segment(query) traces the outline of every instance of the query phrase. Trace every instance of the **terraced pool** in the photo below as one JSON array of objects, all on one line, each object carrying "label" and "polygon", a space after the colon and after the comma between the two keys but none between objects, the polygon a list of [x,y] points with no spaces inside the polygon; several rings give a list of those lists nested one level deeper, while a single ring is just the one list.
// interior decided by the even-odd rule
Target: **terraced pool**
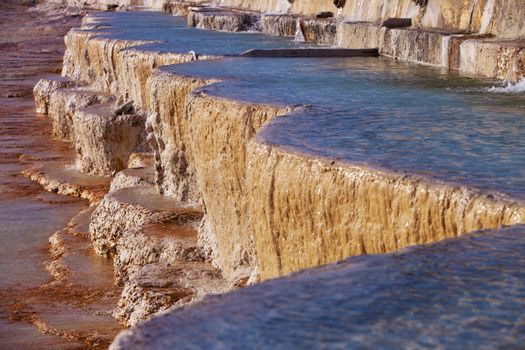
[{"label": "terraced pool", "polygon": [[444,182],[458,184],[522,198],[525,194],[525,95],[521,93],[499,93],[491,91],[496,82],[454,75],[440,69],[398,62],[384,58],[271,59],[266,58],[233,58],[215,62],[201,62],[165,68],[176,73],[225,79],[223,83],[206,88],[208,93],[251,102],[290,105],[308,105],[307,109],[274,121],[263,130],[258,137],[287,149],[316,156],[328,157],[398,172],[413,174]]}]

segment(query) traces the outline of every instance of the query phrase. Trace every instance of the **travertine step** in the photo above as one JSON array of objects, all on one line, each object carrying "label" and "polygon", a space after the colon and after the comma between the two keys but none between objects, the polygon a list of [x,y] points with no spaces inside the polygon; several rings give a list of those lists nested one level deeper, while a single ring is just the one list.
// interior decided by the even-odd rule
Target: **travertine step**
[{"label": "travertine step", "polygon": [[174,264],[181,261],[192,261],[201,262],[205,261],[205,254],[198,246],[197,232],[198,222],[180,222],[176,219],[170,221],[150,224],[148,224],[134,231],[128,231],[124,232],[121,238],[117,241],[116,252],[113,260],[116,283],[120,284],[125,283],[132,274],[144,266],[153,263],[161,262]]},{"label": "travertine step", "polygon": [[155,171],[153,167],[149,166],[150,167],[137,167],[125,169],[117,173],[113,179],[111,183],[110,192],[117,191],[121,189],[131,187],[148,185],[153,186],[155,183]]},{"label": "travertine step", "polygon": [[92,219],[90,227],[90,232],[93,245],[97,253],[104,256],[113,257],[116,252],[118,241],[125,233],[134,231],[147,224],[171,221],[182,223],[193,223],[199,221],[203,214],[201,208],[189,207],[184,207],[182,203],[159,194],[155,186],[142,185],[130,188],[124,188],[107,194],[92,215]]},{"label": "travertine step", "polygon": [[77,342],[83,344],[83,349],[106,349],[112,341],[116,334],[123,329],[114,321],[111,315],[90,311],[79,310],[66,304],[55,304],[52,309],[44,311],[37,310],[37,314],[34,315],[31,320],[41,333],[51,335],[71,341]]},{"label": "travertine step", "polygon": [[[336,44],[337,38],[337,31],[338,23],[336,19],[330,18],[317,18],[315,19],[305,19],[299,21],[300,32],[302,33],[302,38],[304,41],[318,44],[333,46]],[[296,34],[296,38],[300,39],[299,38]]]},{"label": "travertine step", "polygon": [[175,264],[167,264],[163,263],[147,265],[135,273],[126,285],[114,314],[119,321],[127,326],[131,326],[148,319],[152,316],[170,308],[184,305],[201,299],[208,294],[222,293],[227,290],[227,284],[221,275],[219,270],[215,269],[209,262],[179,262]]},{"label": "travertine step", "polygon": [[91,203],[96,203],[100,201],[104,195],[109,191],[110,179],[105,177],[85,174],[83,174],[61,162],[47,162],[43,164],[36,164],[30,168],[23,171],[23,175],[40,184],[45,190],[63,195],[76,196],[86,199]]},{"label": "travertine step", "polygon": [[40,333],[55,336],[75,344],[82,344],[77,348],[105,349],[121,328],[111,315],[111,311],[118,301],[121,294],[121,288],[115,286],[113,282],[113,273],[111,263],[106,259],[96,256],[91,248],[87,228],[87,223],[94,208],[90,207],[77,215],[71,220],[66,228],[57,232],[49,238],[51,260],[44,263],[54,280],[37,288],[27,289],[13,308],[12,317],[33,323]]},{"label": "travertine step", "polygon": [[296,34],[298,21],[299,16],[290,14],[266,14],[261,14],[261,28],[262,32],[269,35],[278,36],[288,36],[292,37]]},{"label": "travertine step", "polygon": [[191,26],[203,29],[222,31],[234,32],[261,31],[261,18],[259,14],[247,12],[236,12],[218,8],[211,8],[201,7],[203,8],[190,9],[188,16],[188,24]]},{"label": "travertine step", "polygon": [[134,113],[130,110],[120,114],[116,105],[111,102],[100,104],[96,104],[83,108],[77,108],[72,118],[72,126],[74,131],[74,138],[77,157],[77,167],[83,172],[107,176],[111,176],[126,167],[130,156],[133,151],[144,148],[145,136],[144,126],[146,117]]},{"label": "travertine step", "polygon": [[36,112],[39,113],[47,114],[49,109],[50,95],[55,91],[59,89],[68,88],[75,86],[75,82],[68,78],[60,76],[50,76],[40,80],[34,87],[33,92],[35,100],[36,108]]},{"label": "travertine step", "polygon": [[277,58],[282,57],[359,57],[375,57],[379,56],[378,49],[337,49],[327,48],[325,49],[313,48],[311,49],[254,49],[244,52],[241,56],[248,57],[273,57]]},{"label": "travertine step", "polygon": [[74,141],[73,116],[77,110],[84,108],[91,105],[114,101],[115,97],[108,93],[91,90],[88,88],[67,88],[55,90],[50,96],[49,101],[48,113],[53,123],[53,132],[56,137],[63,140]]},{"label": "travertine step", "polygon": [[92,206],[85,210],[84,210],[73,217],[68,224],[68,228],[69,232],[75,236],[83,238],[88,240],[90,239],[89,230],[89,225],[91,220],[91,216],[96,207]]},{"label": "travertine step", "polygon": [[186,16],[190,10],[190,8],[197,7],[210,1],[208,0],[196,0],[192,1],[182,0],[172,0],[164,5],[164,12],[170,13],[177,16]]},{"label": "travertine step", "polygon": [[153,167],[155,163],[153,153],[149,152],[135,152],[131,154],[129,158],[127,167],[130,168],[134,168]]},{"label": "travertine step", "polygon": [[49,238],[51,260],[44,263],[47,269],[55,280],[65,285],[72,286],[84,286],[92,288],[101,288],[118,290],[113,283],[113,271],[111,262],[95,254],[91,247],[91,243],[89,239],[89,224],[90,217],[95,208],[91,206],[73,218],[65,229],[58,231]]}]

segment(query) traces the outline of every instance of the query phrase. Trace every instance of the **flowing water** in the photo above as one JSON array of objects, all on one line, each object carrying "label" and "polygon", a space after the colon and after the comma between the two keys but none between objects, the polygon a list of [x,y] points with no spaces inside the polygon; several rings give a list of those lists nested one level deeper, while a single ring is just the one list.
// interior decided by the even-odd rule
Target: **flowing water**
[{"label": "flowing water", "polygon": [[[404,63],[382,58],[279,59],[265,58],[232,58],[219,61],[205,61],[171,67],[171,71],[205,77],[217,77],[228,81],[206,89],[211,93],[251,102],[293,105],[312,105],[308,110],[275,120],[258,136],[272,143],[299,152],[428,177],[440,181],[465,185],[522,199],[525,194],[525,96],[520,88],[524,83],[498,87],[493,81],[455,75],[443,69]],[[286,38],[250,33],[227,33],[208,31],[188,27],[185,18],[150,12],[128,12],[124,13],[106,13],[91,15],[91,21],[100,25],[101,35],[124,39],[161,41],[156,44],[144,45],[142,49],[172,52],[187,52],[192,50],[199,54],[233,55],[250,49],[297,48],[305,45]]]}]

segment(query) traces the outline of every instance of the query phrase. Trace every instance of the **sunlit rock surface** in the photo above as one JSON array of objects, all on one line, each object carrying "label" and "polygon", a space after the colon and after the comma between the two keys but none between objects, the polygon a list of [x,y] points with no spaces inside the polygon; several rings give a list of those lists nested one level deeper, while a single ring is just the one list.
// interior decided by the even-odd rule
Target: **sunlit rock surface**
[{"label": "sunlit rock surface", "polygon": [[50,76],[50,77],[42,79],[36,84],[33,90],[35,100],[36,108],[36,112],[46,114],[49,112],[49,100],[51,95],[55,90],[72,87],[76,83],[72,80],[61,76]]},{"label": "sunlit rock surface", "polygon": [[151,224],[147,224],[134,230],[130,230],[124,233],[117,243],[118,251],[113,260],[116,279],[117,283],[122,284],[128,280],[131,275],[146,265],[159,262],[174,263],[177,261],[191,261],[202,262],[206,260],[203,251],[197,246],[197,230],[199,217],[192,220],[185,220],[175,219]]},{"label": "sunlit rock surface", "polygon": [[65,165],[64,162],[47,162],[43,164],[38,163],[23,171],[23,175],[40,184],[47,191],[69,196],[73,196],[87,199],[90,203],[95,204],[99,202],[108,191],[110,184],[110,180],[106,177],[96,175],[82,174],[70,166]]},{"label": "sunlit rock surface", "polygon": [[[189,75],[226,80],[197,91],[186,103],[184,120],[191,123],[192,136],[185,149],[196,172],[196,178],[217,243],[215,250],[229,259],[220,266],[256,266],[254,262],[235,263],[231,248],[240,243],[239,253],[257,251],[258,271],[262,278],[276,277],[299,269],[332,262],[353,255],[394,251],[408,245],[426,243],[484,228],[496,228],[501,225],[522,223],[524,219],[521,138],[522,97],[493,94],[488,83],[444,75],[435,69],[402,65],[380,59],[359,59],[310,59],[236,59],[171,66],[161,70],[173,73],[173,81],[182,85]],[[238,126],[247,125],[258,131],[269,119],[274,120],[255,138]],[[279,106],[307,104],[314,103],[291,114]],[[378,107],[370,106],[370,99],[383,101]],[[484,106],[486,97],[495,101],[490,107]],[[250,228],[251,235],[244,236],[244,227]],[[508,117],[504,125],[501,119],[502,112]],[[500,138],[501,130],[512,137]],[[235,207],[234,215],[223,208]],[[495,123],[503,130],[489,127]],[[467,136],[460,130],[472,130]],[[443,80],[437,86],[435,77]],[[273,118],[288,113],[286,118]],[[227,179],[239,179],[232,184]]]},{"label": "sunlit rock surface", "polygon": [[150,185],[150,186],[155,184],[155,172],[153,167],[141,167],[143,166],[136,167],[130,166],[129,168],[121,171],[116,174],[111,183],[110,191],[112,192],[124,188],[146,185]]},{"label": "sunlit rock surface", "polygon": [[95,104],[110,102],[114,100],[114,96],[106,92],[98,91],[94,91],[90,89],[82,88],[69,88],[65,89],[58,89],[51,93],[48,110],[48,114],[52,121],[53,127],[53,132],[54,136],[62,140],[71,141],[75,140],[73,125],[73,117],[77,110]]},{"label": "sunlit rock surface", "polygon": [[144,129],[145,117],[136,114],[132,111],[122,114],[117,114],[115,103],[111,103],[99,104],[79,110],[74,114],[72,126],[75,131],[75,147],[77,155],[77,167],[81,172],[110,176],[125,168],[131,154],[135,151],[146,150]]},{"label": "sunlit rock surface", "polygon": [[[202,28],[237,31],[241,30],[260,31],[273,35],[295,35],[302,40],[333,46],[352,48],[379,48],[381,54],[398,59],[450,68],[494,78],[517,81],[523,78],[523,58],[525,34],[521,25],[525,15],[523,7],[518,0],[497,1],[493,0],[445,1],[430,2],[423,6],[412,0],[399,0],[395,1],[379,0],[367,1],[353,0],[345,1],[343,9],[336,9],[331,0],[318,1],[272,2],[233,0],[217,1],[217,5],[237,7],[246,11],[227,12],[224,8],[209,7],[199,8],[190,11],[190,24]],[[385,28],[380,25],[389,18],[410,18],[413,26],[405,28]],[[260,11],[259,24],[250,26],[240,25],[242,18],[255,16],[252,11]],[[317,14],[331,11],[336,14],[334,19],[324,19],[314,18]],[[450,45],[451,41],[461,42],[468,41],[465,45]],[[461,57],[462,62],[469,62],[463,64],[455,63]]]},{"label": "sunlit rock surface", "polygon": [[200,300],[205,295],[222,293],[230,289],[219,271],[207,262],[179,262],[172,263],[150,264],[145,266],[130,277],[130,281],[126,283],[119,302],[113,315],[122,323],[129,326],[134,326],[166,310],[179,307]]},{"label": "sunlit rock surface", "polygon": [[[184,23],[157,14],[104,14],[93,17],[87,22],[102,24],[114,20],[114,29],[101,29],[101,36],[94,38],[96,31],[78,31],[70,36],[70,70],[88,76],[91,67],[98,67],[91,82],[126,98],[133,96],[144,111],[149,111],[146,127],[147,139],[154,152],[157,184],[163,194],[193,204],[203,203],[206,208],[205,220],[199,231],[199,240],[228,278],[234,280],[239,276],[259,273],[265,278],[363,253],[392,251],[411,244],[430,242],[477,229],[522,222],[522,205],[510,199],[489,196],[458,187],[428,183],[420,179],[405,179],[399,175],[329,163],[333,160],[321,161],[315,166],[327,172],[326,180],[316,175],[318,170],[305,173],[301,157],[278,151],[250,142],[267,121],[292,110],[284,106],[310,103],[341,109],[334,113],[316,108],[294,114],[291,118],[301,131],[318,130],[319,126],[301,127],[306,120],[326,121],[317,114],[344,118],[346,110],[366,110],[377,118],[372,127],[389,127],[386,109],[373,110],[366,106],[368,93],[383,94],[383,90],[365,81],[372,72],[368,64],[380,69],[389,87],[398,77],[389,80],[387,70],[398,70],[402,79],[404,66],[377,61],[356,61],[355,69],[339,60],[318,62],[310,67],[308,61],[256,61],[244,60],[184,66],[173,75],[168,68],[153,72],[153,68],[169,61],[156,61],[157,54],[166,57],[195,49],[196,53],[218,55],[228,52],[239,52],[249,45],[244,33],[229,38],[227,34],[197,31],[186,27]],[[364,198],[364,202],[353,210],[343,206],[341,210],[352,214],[311,216],[311,212],[319,212],[317,199],[324,191],[297,193],[297,203],[312,203],[297,210],[297,219],[287,212],[289,201],[279,201],[284,206],[269,216],[272,200],[275,188],[282,180],[297,172],[303,178],[297,183],[305,183],[304,175],[311,174],[312,189],[326,181],[326,195],[332,191],[328,184],[341,172],[342,189],[363,181],[363,188],[351,195],[343,191],[338,203],[359,203],[348,198]],[[287,131],[288,142],[270,138],[268,142],[293,147],[296,140],[307,146],[307,151],[322,157],[334,155],[337,160],[362,162],[363,157],[372,157],[372,166],[399,171],[424,169],[424,178],[433,172],[425,162],[426,152],[412,164],[391,162],[397,158],[373,160],[373,156],[390,153],[369,153],[370,141],[362,135],[354,135],[354,147],[347,150],[358,157],[346,158],[344,145],[350,140],[325,148],[306,133],[293,137],[293,129],[279,128]],[[459,170],[449,165],[467,166],[472,150],[464,149],[467,162],[443,162],[444,170],[437,171],[437,180],[477,185],[484,177],[484,169],[467,171],[464,179],[452,175]],[[345,88],[331,91],[343,69],[348,69],[358,78]],[[213,93],[190,93],[218,79],[236,77],[240,82],[212,86]],[[298,94],[293,81],[317,89],[322,86],[328,99],[317,101],[315,91],[305,90]],[[421,75],[421,82],[416,82],[414,91],[421,91],[421,83],[439,72],[413,68],[407,71]],[[348,105],[336,105],[346,98],[354,83],[364,87]],[[447,93],[428,90],[420,96],[429,105]],[[258,36],[262,46],[274,47],[287,42]],[[300,70],[290,75],[299,66],[335,76],[304,75]],[[297,237],[303,237],[304,245],[299,254],[290,255]],[[404,145],[401,140],[390,140],[384,144],[385,150],[394,150]],[[264,84],[273,73],[283,78],[281,86]],[[446,128],[436,137],[437,145],[453,137]],[[288,175],[275,177],[274,159],[282,159],[277,162]],[[353,116],[345,127],[367,123],[362,117]],[[160,44],[129,48],[134,44],[159,40],[165,40]],[[294,188],[283,180],[284,197]],[[429,119],[421,119],[421,131],[433,122]],[[423,111],[418,103],[413,103],[414,116]],[[392,94],[392,114],[400,106]],[[247,101],[271,102],[274,106],[251,104]],[[348,222],[355,222],[355,233],[348,233]],[[222,40],[230,47],[207,45]],[[504,175],[519,179],[521,174],[511,171]],[[261,88],[256,91],[250,90],[250,80]],[[383,204],[370,200],[374,196],[387,201]],[[450,101],[463,109],[465,101]],[[359,232],[365,227],[369,233],[365,239]],[[326,222],[319,226],[313,222],[324,217]],[[120,59],[112,61],[110,52],[115,52]],[[299,225],[305,218],[311,219],[310,224]],[[332,235],[320,234],[326,230],[335,230]],[[87,65],[80,64],[87,57],[91,57]],[[170,33],[182,35],[175,41]],[[144,69],[137,63],[144,58]],[[266,261],[258,265],[257,257]],[[517,184],[510,181],[509,190]],[[340,244],[342,238],[351,243]],[[378,84],[384,85],[378,74]],[[412,151],[418,148],[407,144]],[[221,68],[224,75],[216,75]],[[134,24],[143,16],[139,25]]]},{"label": "sunlit rock surface", "polygon": [[107,194],[103,200],[94,212],[92,216],[90,231],[94,249],[100,254],[106,256],[111,257],[115,255],[118,249],[118,241],[121,236],[127,232],[139,228],[144,225],[149,223],[162,222],[170,220],[197,220],[203,213],[196,208],[184,208],[176,201],[158,194],[153,186],[140,186],[132,188],[126,188]]}]

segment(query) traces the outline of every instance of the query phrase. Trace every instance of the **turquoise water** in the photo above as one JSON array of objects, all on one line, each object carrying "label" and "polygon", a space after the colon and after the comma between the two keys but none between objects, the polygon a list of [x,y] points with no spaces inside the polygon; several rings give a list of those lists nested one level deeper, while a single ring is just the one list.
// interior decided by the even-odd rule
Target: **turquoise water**
[{"label": "turquoise water", "polygon": [[228,294],[209,298],[204,302],[152,320],[135,330],[132,338],[134,349],[165,349],[243,349],[247,347],[255,349],[508,349],[523,349],[525,340],[525,226],[518,226],[497,231],[482,232],[394,254],[352,258],[338,264],[302,272],[289,277],[268,282]]},{"label": "turquoise water", "polygon": [[239,54],[253,48],[289,48],[304,47],[305,43],[298,43],[289,38],[275,37],[254,33],[228,33],[203,30],[187,26],[186,17],[171,16],[166,14],[151,12],[124,12],[120,13],[103,13],[91,15],[106,28],[97,29],[111,37],[132,40],[151,40],[162,41],[162,43],[144,46],[143,49],[148,50],[183,53],[194,51],[199,54],[222,55],[228,55]]},{"label": "turquoise water", "polygon": [[389,170],[505,194],[518,198],[525,198],[525,93],[508,94],[491,92],[493,81],[457,76],[440,69],[398,62],[384,58],[278,59],[256,58],[230,58],[217,62],[200,62],[163,68],[175,73],[222,78],[226,81],[204,89],[209,93],[245,101],[290,105],[310,105],[306,110],[275,120],[260,133],[259,137],[286,149]]}]

